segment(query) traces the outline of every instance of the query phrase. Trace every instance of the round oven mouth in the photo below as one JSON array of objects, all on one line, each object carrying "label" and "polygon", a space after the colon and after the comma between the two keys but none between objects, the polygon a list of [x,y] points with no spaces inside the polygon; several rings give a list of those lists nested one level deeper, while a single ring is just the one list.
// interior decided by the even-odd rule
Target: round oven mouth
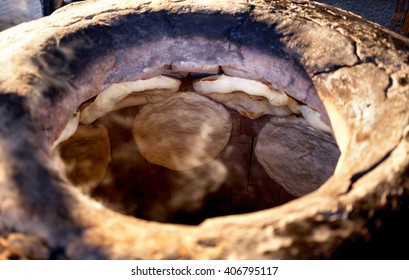
[{"label": "round oven mouth", "polygon": [[[401,208],[397,202],[407,193],[408,139],[407,79],[409,71],[404,50],[408,44],[407,40],[352,15],[319,3],[278,1],[273,3],[248,1],[206,1],[206,6],[200,1],[104,1],[86,2],[62,9],[49,17],[9,29],[0,34],[1,63],[0,82],[0,231],[25,233],[39,237],[53,250],[63,251],[64,257],[75,259],[92,258],[135,259],[218,259],[331,258],[341,245],[359,237],[367,240],[378,231],[379,221],[372,219],[385,210],[392,215]],[[94,142],[110,152],[107,156],[95,157],[102,165],[113,164],[115,133],[100,128],[97,124],[111,122],[115,114],[135,113],[127,125],[138,128],[135,133],[126,134],[134,150],[148,147],[142,161],[144,166],[156,149],[143,144],[143,136],[139,135],[150,116],[162,114],[163,110],[155,111],[158,106],[165,106],[167,112],[172,112],[172,104],[191,104],[200,99],[200,104],[211,103],[209,116],[226,114],[216,130],[225,129],[230,132],[230,137],[220,133],[207,139],[229,139],[215,147],[210,161],[204,156],[196,157],[206,165],[228,150],[234,136],[233,150],[249,150],[247,172],[253,168],[252,162],[256,159],[265,174],[281,178],[287,174],[275,174],[276,168],[270,168],[272,142],[289,146],[295,138],[291,137],[274,142],[266,140],[289,132],[318,139],[336,140],[340,155],[334,171],[317,190],[282,205],[251,213],[211,218],[200,217],[186,223],[194,226],[146,221],[115,207],[115,196],[98,197],[104,191],[97,188],[75,188],[66,177],[66,168],[54,153],[63,142],[58,143],[68,124],[88,126],[97,131]],[[107,112],[88,123],[81,121],[81,114],[112,86],[161,78],[178,80],[182,86],[169,97],[164,91],[153,97],[145,92],[144,99],[163,97],[157,101]],[[225,79],[234,89],[236,78],[279,92],[277,101],[270,100],[271,94],[252,95],[247,87],[238,87],[239,96],[268,105],[288,97],[299,112],[289,106],[252,120],[250,111],[229,108],[226,95],[223,102],[194,89],[194,81],[212,82]],[[165,168],[181,168],[180,173],[197,168],[175,160]],[[333,128],[330,133],[311,127],[315,120]],[[246,192],[254,181],[231,176],[232,181],[246,181]],[[294,155],[303,158],[310,154],[286,153],[282,160]],[[239,118],[243,133],[233,130]],[[116,155],[129,154],[129,149],[118,149]],[[104,180],[107,170],[95,170]],[[228,159],[225,165],[242,162]],[[211,122],[203,131],[213,131]],[[207,141],[205,147],[221,142]],[[130,208],[129,212],[137,212],[139,207]],[[247,148],[240,148],[242,138]],[[276,116],[289,111],[289,116]],[[184,197],[194,198],[189,191]],[[180,223],[175,213],[173,222]],[[290,181],[281,180],[281,187]],[[265,200],[265,190],[259,190]],[[127,193],[118,196],[129,198]]]},{"label": "round oven mouth", "polygon": [[220,69],[218,74],[183,72],[172,71],[171,66],[166,66],[168,74],[141,80],[112,84],[95,97],[81,104],[52,146],[54,151],[63,160],[68,181],[86,194],[114,211],[148,220],[170,223],[189,224],[199,224],[207,218],[252,212],[275,207],[316,190],[333,174],[339,155],[339,151],[330,126],[324,123],[319,112],[260,81],[224,75]]}]

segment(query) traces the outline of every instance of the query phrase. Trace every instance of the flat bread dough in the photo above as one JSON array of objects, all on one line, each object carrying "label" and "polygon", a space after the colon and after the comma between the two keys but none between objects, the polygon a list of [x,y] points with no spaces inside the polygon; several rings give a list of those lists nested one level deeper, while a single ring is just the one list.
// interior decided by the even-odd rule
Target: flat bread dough
[{"label": "flat bread dough", "polygon": [[285,188],[288,192],[295,196],[302,196],[313,191],[318,188],[333,174],[340,154],[338,147],[334,139],[325,133],[310,127],[304,118],[289,117],[291,118],[272,118],[271,121],[264,126],[258,137],[255,152],[256,157],[270,177]]},{"label": "flat bread dough", "polygon": [[243,92],[237,91],[236,92],[226,93],[211,93],[206,95],[218,102],[223,104],[228,107],[235,110],[245,117],[252,119],[256,119],[266,114],[276,116],[288,116],[294,113],[286,106],[275,106],[271,105],[265,97],[249,95]]},{"label": "flat bread dough", "polygon": [[232,124],[229,113],[223,106],[205,97],[193,92],[182,92],[168,98],[160,103],[145,105],[136,116],[132,131],[139,150],[145,159],[152,163],[160,165],[173,170],[185,170],[200,166],[209,162],[215,158],[224,148],[230,139]]},{"label": "flat bread dough", "polygon": [[110,143],[107,130],[104,126],[83,125],[79,125],[77,130],[74,135],[67,140],[61,143],[57,148],[61,158],[65,164],[65,170],[68,178],[74,186],[78,187],[85,193],[89,194],[101,182],[104,176],[111,159]]},{"label": "flat bread dough", "polygon": [[[156,77],[129,82],[113,83],[104,90],[100,92],[92,103],[88,104],[82,108],[80,116],[80,123],[85,124],[90,124],[96,120],[112,111],[127,107],[133,106],[160,99],[163,95],[167,96],[178,91],[181,82],[177,79],[160,75]],[[132,98],[126,98],[133,93],[134,93]]]}]

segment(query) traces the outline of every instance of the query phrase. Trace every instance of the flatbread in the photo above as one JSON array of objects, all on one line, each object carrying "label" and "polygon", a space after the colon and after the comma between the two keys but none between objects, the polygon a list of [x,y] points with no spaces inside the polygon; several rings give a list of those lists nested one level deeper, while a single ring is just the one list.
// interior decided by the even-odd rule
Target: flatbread
[{"label": "flatbread", "polygon": [[104,126],[80,125],[74,135],[67,140],[61,143],[57,148],[61,158],[65,164],[65,171],[69,180],[71,181],[73,185],[78,187],[85,193],[90,193],[102,180],[104,176],[111,159],[110,143],[107,130]]},{"label": "flatbread", "polygon": [[132,131],[139,150],[146,160],[152,163],[160,165],[173,170],[184,170],[200,166],[213,160],[224,148],[230,139],[232,124],[229,114],[223,106],[201,95],[191,92],[183,92],[172,96],[162,102],[155,104],[145,105],[136,116]]},{"label": "flatbread", "polygon": [[249,95],[243,92],[237,91],[238,92],[224,93],[211,93],[206,95],[218,102],[223,104],[228,107],[235,110],[245,117],[252,119],[256,119],[264,115],[283,116],[288,116],[294,113],[286,106],[275,106],[271,105],[265,97]]},{"label": "flatbread", "polygon": [[[159,76],[148,79],[134,81],[132,82],[124,82],[111,84],[96,97],[94,101],[82,109],[80,117],[80,123],[85,124],[90,124],[99,118],[114,110],[116,110],[127,107],[141,104],[155,98],[155,90],[162,94],[159,95],[176,93],[178,91],[181,82],[177,79],[164,76]],[[137,95],[127,101],[122,101],[132,93],[145,93],[145,95],[141,94],[140,97]]]},{"label": "flatbread", "polygon": [[315,190],[321,186],[334,172],[340,153],[338,148],[334,139],[327,134],[311,127],[307,124],[306,120],[302,118],[291,117],[289,118],[274,118],[264,126],[258,137],[255,149],[255,153],[256,157],[270,177],[285,188],[288,192],[296,196],[302,196]]}]

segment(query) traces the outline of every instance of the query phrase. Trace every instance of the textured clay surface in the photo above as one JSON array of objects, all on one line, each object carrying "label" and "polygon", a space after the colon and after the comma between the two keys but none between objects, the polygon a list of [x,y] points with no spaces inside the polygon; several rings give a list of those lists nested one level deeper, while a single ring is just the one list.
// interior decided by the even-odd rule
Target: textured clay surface
[{"label": "textured clay surface", "polygon": [[[402,226],[408,221],[409,113],[409,74],[408,39],[352,14],[333,9],[329,6],[308,1],[204,1],[154,1],[103,0],[86,2],[62,9],[50,16],[6,30],[0,36],[0,232],[3,239],[15,232],[33,236],[45,244],[54,258],[87,259],[99,258],[118,259],[258,259],[387,258],[407,257],[409,245],[407,227]],[[80,104],[96,95],[112,83],[149,78],[171,71],[173,66],[186,72],[203,73],[204,69],[218,69],[229,75],[265,81],[294,98],[320,112],[333,129],[341,154],[335,173],[316,191],[279,207],[248,214],[208,219],[196,227],[154,223],[113,212],[73,188],[63,177],[63,171],[49,148]]]}]

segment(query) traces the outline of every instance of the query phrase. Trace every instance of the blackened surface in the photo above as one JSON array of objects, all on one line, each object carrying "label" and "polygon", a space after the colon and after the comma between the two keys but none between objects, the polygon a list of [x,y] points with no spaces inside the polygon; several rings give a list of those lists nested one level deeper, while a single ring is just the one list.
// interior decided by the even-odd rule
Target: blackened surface
[{"label": "blackened surface", "polygon": [[332,258],[337,259],[409,259],[409,196],[408,192],[405,188],[402,196],[387,196],[387,204],[385,208],[376,210],[373,214],[368,210],[360,210],[358,214],[360,218],[368,219],[361,233],[354,236],[346,240],[334,253]]},{"label": "blackened surface", "polygon": [[[42,69],[60,81],[67,80],[74,84],[75,79],[81,76],[83,71],[96,60],[111,52],[152,42],[168,37],[188,38],[194,35],[202,37],[208,40],[230,41],[244,47],[255,49],[270,56],[277,56],[293,62],[300,73],[305,72],[299,62],[295,60],[284,52],[278,35],[274,31],[274,27],[262,22],[253,21],[250,14],[231,15],[227,14],[214,14],[210,15],[197,13],[183,14],[170,14],[165,11],[146,13],[139,13],[123,15],[119,18],[112,18],[109,25],[92,24],[87,26],[83,29],[74,33],[67,33],[60,41],[58,45],[54,42],[50,42],[45,48],[43,53],[39,59],[46,62],[48,69]],[[62,95],[66,88],[53,84],[44,94],[48,97]],[[74,57],[66,57],[57,49],[66,47],[74,51]],[[39,65],[37,57],[34,64]],[[308,78],[306,72],[304,78]]]},{"label": "blackened surface", "polygon": [[27,112],[27,108],[24,103],[24,98],[18,95],[9,93],[0,93],[0,112],[10,117],[0,118],[3,124],[0,128],[0,134],[3,139],[8,136],[10,132],[10,128],[13,126],[14,122],[20,120],[26,116]]},{"label": "blackened surface", "polygon": [[[73,227],[74,219],[71,215],[70,211],[69,198],[61,186],[63,182],[47,165],[50,160],[50,156],[45,149],[45,138],[33,124],[28,113],[29,111],[25,103],[27,98],[12,94],[0,94],[0,139],[6,139],[9,141],[0,141],[0,148],[7,159],[6,165],[11,174],[9,184],[17,194],[21,206],[20,215],[26,215],[27,219],[41,220],[46,223],[48,227],[56,233],[62,233],[67,225],[69,225],[70,231],[65,232],[64,235],[73,233],[77,234],[81,233]],[[0,196],[3,191],[8,191],[0,188]]]},{"label": "blackened surface", "polygon": [[281,39],[281,35],[273,31],[276,29],[276,24],[267,25],[266,23],[254,21],[249,14],[246,14],[241,17],[244,19],[240,25],[229,33],[229,38],[231,41],[250,48],[254,48],[272,55],[276,55],[282,57],[289,57],[283,50],[283,46],[280,40]]},{"label": "blackened surface", "polygon": [[135,45],[143,44],[147,42],[155,41],[169,35],[170,27],[166,24],[165,13],[160,11],[159,13],[142,13],[128,14],[120,17],[120,19],[116,19],[107,29],[108,33],[112,35],[112,47],[116,49],[123,49]]},{"label": "blackened surface", "polygon": [[52,39],[48,42],[40,55],[32,58],[32,63],[38,67],[38,79],[33,80],[31,84],[43,89],[43,95],[53,102],[59,100],[70,88],[75,87],[75,79],[81,76],[82,72],[87,68],[87,64],[101,56],[105,55],[112,47],[112,41],[109,33],[102,25],[91,25],[81,32],[75,33],[67,33],[64,37],[60,39],[58,43]]}]

